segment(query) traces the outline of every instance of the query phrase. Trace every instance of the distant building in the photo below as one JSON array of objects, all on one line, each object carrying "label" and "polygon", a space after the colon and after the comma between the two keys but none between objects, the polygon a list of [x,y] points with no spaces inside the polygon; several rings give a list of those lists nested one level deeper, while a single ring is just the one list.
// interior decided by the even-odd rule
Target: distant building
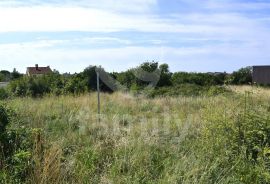
[{"label": "distant building", "polygon": [[270,66],[253,66],[252,78],[253,82],[254,83],[267,85],[270,84]]},{"label": "distant building", "polygon": [[49,66],[45,67],[39,67],[37,63],[35,66],[36,67],[27,67],[26,75],[29,76],[40,76],[52,73],[52,71],[50,67]]}]

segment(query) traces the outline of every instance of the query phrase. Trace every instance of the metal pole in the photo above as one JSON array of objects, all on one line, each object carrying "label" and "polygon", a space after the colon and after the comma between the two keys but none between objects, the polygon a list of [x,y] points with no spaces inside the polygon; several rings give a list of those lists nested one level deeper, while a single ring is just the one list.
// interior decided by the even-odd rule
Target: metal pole
[{"label": "metal pole", "polygon": [[[100,115],[100,82],[99,77],[100,79],[99,69],[97,72],[97,88],[98,102],[98,115]],[[100,116],[99,119],[100,121]]]}]

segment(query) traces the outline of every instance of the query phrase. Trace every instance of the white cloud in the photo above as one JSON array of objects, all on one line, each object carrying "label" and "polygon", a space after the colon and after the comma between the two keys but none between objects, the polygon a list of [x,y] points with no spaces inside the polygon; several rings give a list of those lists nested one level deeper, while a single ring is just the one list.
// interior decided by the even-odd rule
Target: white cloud
[{"label": "white cloud", "polygon": [[253,11],[265,9],[269,9],[270,7],[270,3],[266,1],[253,1],[246,2],[234,0],[219,1],[213,0],[207,0],[205,3],[205,7],[208,9],[218,10],[225,11],[231,11],[229,12],[236,11]]},{"label": "white cloud", "polygon": [[[183,33],[196,34],[206,38],[233,39],[245,39],[256,36],[258,32],[261,34],[263,26],[257,20],[253,20],[239,14],[225,13],[206,13],[208,14],[201,13],[177,14],[172,16],[172,18],[162,18],[153,14],[125,14],[93,8],[72,7],[54,6],[56,7],[46,5],[46,6],[20,7],[0,7],[0,33],[13,32],[57,32],[74,31],[97,32],[102,32],[107,33],[117,31],[129,31],[152,32],[175,33]],[[143,0],[134,0],[139,4]],[[268,32],[264,31],[264,34],[268,35]]]},{"label": "white cloud", "polygon": [[257,19],[248,18],[245,14],[228,12],[224,11],[233,9],[230,3],[238,5],[237,7],[254,5],[256,8],[269,3],[244,3],[234,2],[230,0],[226,1],[219,1],[207,0],[202,3],[198,3],[198,0],[178,0],[183,2],[188,3],[194,7],[199,7],[198,4],[209,9],[219,8],[220,12],[211,13],[196,9],[196,14],[192,11],[185,13],[178,12],[169,18],[163,18],[152,10],[158,5],[158,0],[101,0],[97,1],[91,0],[81,0],[75,1],[69,0],[44,2],[37,0],[15,1],[0,1],[0,33],[13,32],[57,32],[74,31],[97,32],[133,31],[148,32],[181,33],[199,34],[201,37],[225,39],[245,39],[250,38],[262,33],[268,37],[267,31],[262,30],[264,25]]},{"label": "white cloud", "polygon": [[122,16],[118,14],[96,9],[83,8],[49,7],[18,7],[16,8],[0,8],[0,26],[0,32],[8,32],[15,31],[13,32],[32,31],[81,31],[102,32],[106,32],[126,30],[140,30],[153,31],[162,30],[161,28],[170,26],[171,29],[173,26],[162,23],[160,24],[154,19],[137,16],[136,17]]},{"label": "white cloud", "polygon": [[101,9],[105,10],[114,11],[125,13],[140,13],[151,12],[154,7],[157,6],[157,0],[98,0],[100,1],[92,0],[82,0],[76,1],[68,0],[64,2],[67,4],[65,5],[74,6],[80,6],[93,8],[97,9]]},{"label": "white cloud", "polygon": [[206,11],[220,12],[224,13],[225,12],[235,12],[254,11],[270,9],[270,2],[267,0],[256,0],[252,1],[240,0],[194,0],[178,0],[178,2],[180,2],[186,5],[188,5],[194,10],[199,11],[203,11],[208,10]]},{"label": "white cloud", "polygon": [[40,40],[36,41],[28,42],[16,43],[0,44],[0,48],[1,52],[16,50],[31,49],[37,49],[53,47],[60,44],[64,44],[70,42],[69,40]]},{"label": "white cloud", "polygon": [[6,1],[0,1],[0,7],[10,8],[11,7],[23,7],[42,6],[46,6],[67,7],[82,7],[87,8],[104,10],[111,11],[115,11],[125,13],[137,13],[148,12],[156,6],[157,6],[157,0],[97,0],[99,1],[93,0],[63,0],[59,1],[55,0],[51,1],[35,0],[10,0]]},{"label": "white cloud", "polygon": [[13,66],[7,69],[11,70],[14,66],[22,72],[24,72],[26,66],[31,66],[37,63],[45,66],[50,65],[61,72],[79,72],[89,65],[101,65],[110,71],[120,71],[135,66],[147,60],[154,60],[168,63],[173,71],[183,70],[190,71],[230,71],[248,65],[263,64],[267,64],[270,59],[270,54],[267,54],[270,47],[266,45],[233,45],[222,44],[217,46],[194,47],[186,48],[158,47],[131,47],[99,49],[86,49],[82,50],[78,49],[39,49],[39,47],[29,45],[20,48],[16,46],[4,50],[4,52],[0,52],[1,63],[0,70],[5,66]]},{"label": "white cloud", "polygon": [[132,41],[131,40],[116,38],[118,37],[87,37],[85,38],[72,40],[75,42],[77,42],[82,43],[82,42],[90,44],[103,44],[114,43],[128,45],[132,44]]}]

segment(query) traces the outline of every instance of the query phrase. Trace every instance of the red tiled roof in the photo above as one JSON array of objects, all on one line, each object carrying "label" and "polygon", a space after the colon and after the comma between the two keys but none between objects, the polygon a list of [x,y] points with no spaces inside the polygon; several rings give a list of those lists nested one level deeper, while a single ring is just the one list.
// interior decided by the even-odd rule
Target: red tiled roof
[{"label": "red tiled roof", "polygon": [[41,74],[48,74],[52,72],[52,71],[49,66],[47,67],[27,67],[27,71],[30,75]]}]

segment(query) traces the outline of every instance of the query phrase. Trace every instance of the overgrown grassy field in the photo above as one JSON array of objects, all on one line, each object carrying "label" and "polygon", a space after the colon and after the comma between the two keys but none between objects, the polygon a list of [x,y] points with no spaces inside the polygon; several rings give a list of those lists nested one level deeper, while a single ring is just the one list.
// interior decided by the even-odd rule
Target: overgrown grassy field
[{"label": "overgrown grassy field", "polygon": [[18,98],[5,101],[5,106],[12,109],[14,115],[7,129],[18,132],[22,140],[19,145],[15,145],[14,153],[10,161],[2,162],[3,168],[0,175],[2,183],[122,183],[206,183],[270,183],[270,90],[256,87],[230,87],[234,93],[211,96],[187,97],[183,96],[175,97],[149,98],[122,93],[102,94],[102,115],[97,117],[96,93],[79,96],[50,96],[38,99],[28,98]]}]

